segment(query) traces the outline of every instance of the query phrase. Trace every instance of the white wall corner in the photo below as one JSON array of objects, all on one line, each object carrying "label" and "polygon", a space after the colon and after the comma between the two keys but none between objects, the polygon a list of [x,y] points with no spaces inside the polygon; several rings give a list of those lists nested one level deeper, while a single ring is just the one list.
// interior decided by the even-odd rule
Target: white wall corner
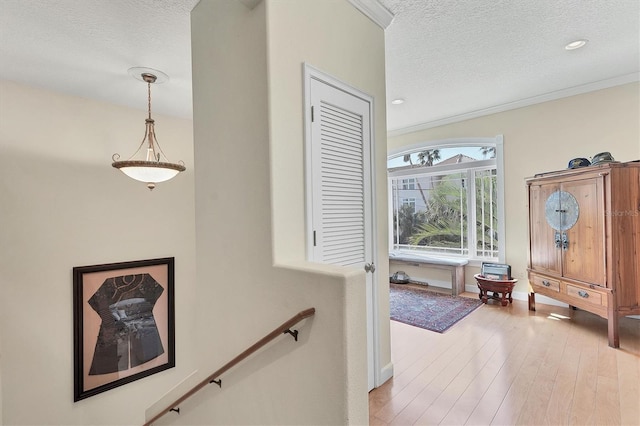
[{"label": "white wall corner", "polygon": [[[348,0],[351,4],[384,30],[393,22],[394,15],[377,0]],[[248,0],[239,0],[242,1],[250,1]]]},{"label": "white wall corner", "polygon": [[261,2],[263,0],[237,0],[251,10]]}]

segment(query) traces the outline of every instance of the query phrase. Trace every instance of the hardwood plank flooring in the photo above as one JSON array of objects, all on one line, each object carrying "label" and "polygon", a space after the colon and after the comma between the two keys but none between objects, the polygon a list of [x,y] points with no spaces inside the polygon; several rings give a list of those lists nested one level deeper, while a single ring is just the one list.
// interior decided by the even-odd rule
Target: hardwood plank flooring
[{"label": "hardwood plank flooring", "polygon": [[[584,311],[537,303],[537,312],[528,311],[527,302],[516,301],[503,308],[497,301],[484,305],[442,334],[391,321],[391,353],[395,377],[369,394],[370,425],[425,425],[432,424],[455,425],[604,425],[640,425],[640,319],[620,318],[620,349],[608,348],[606,320]],[[478,297],[474,294],[464,293],[469,297]]]}]

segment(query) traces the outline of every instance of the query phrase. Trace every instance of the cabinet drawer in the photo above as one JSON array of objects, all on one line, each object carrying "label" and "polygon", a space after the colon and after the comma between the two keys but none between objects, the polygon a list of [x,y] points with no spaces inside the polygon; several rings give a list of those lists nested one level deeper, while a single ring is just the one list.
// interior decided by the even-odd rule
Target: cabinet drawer
[{"label": "cabinet drawer", "polygon": [[540,276],[535,275],[531,275],[531,284],[542,287],[556,292],[560,292],[560,285],[559,281]]},{"label": "cabinet drawer", "polygon": [[567,295],[572,298],[588,303],[595,305],[602,306],[607,306],[607,300],[606,295],[596,291],[592,289],[588,289],[567,284]]}]

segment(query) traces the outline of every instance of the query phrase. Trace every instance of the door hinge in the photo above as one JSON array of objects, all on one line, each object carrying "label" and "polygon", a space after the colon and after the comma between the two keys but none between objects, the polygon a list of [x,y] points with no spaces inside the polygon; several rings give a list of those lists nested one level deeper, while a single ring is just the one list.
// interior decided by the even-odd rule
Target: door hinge
[{"label": "door hinge", "polygon": [[314,122],[314,106],[311,106],[311,122]]},{"label": "door hinge", "polygon": [[316,232],[314,229],[313,234],[313,245],[315,248],[316,244]]}]

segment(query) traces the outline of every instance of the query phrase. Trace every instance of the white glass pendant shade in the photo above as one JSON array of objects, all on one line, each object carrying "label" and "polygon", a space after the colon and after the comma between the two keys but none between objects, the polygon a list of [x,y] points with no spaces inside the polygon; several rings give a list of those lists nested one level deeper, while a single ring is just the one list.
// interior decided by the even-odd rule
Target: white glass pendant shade
[{"label": "white glass pendant shade", "polygon": [[156,162],[130,161],[121,161],[117,167],[126,175],[136,180],[147,183],[159,183],[169,180],[177,175],[180,171],[184,171],[185,167],[170,163]]},{"label": "white glass pendant shade", "polygon": [[[167,160],[159,145],[155,136],[154,121],[151,117],[151,107],[150,84],[156,81],[155,75],[146,72],[141,75],[143,81],[147,82],[148,86],[148,118],[145,120],[146,124],[145,135],[137,151],[127,160],[119,161],[120,155],[114,153],[112,166],[118,169],[131,178],[139,181],[147,183],[147,187],[151,190],[155,188],[155,184],[169,180],[176,176],[180,172],[186,170],[185,165],[181,163],[172,163]],[[142,148],[146,145],[146,155],[144,155]],[[139,154],[139,158],[134,158]]]}]

